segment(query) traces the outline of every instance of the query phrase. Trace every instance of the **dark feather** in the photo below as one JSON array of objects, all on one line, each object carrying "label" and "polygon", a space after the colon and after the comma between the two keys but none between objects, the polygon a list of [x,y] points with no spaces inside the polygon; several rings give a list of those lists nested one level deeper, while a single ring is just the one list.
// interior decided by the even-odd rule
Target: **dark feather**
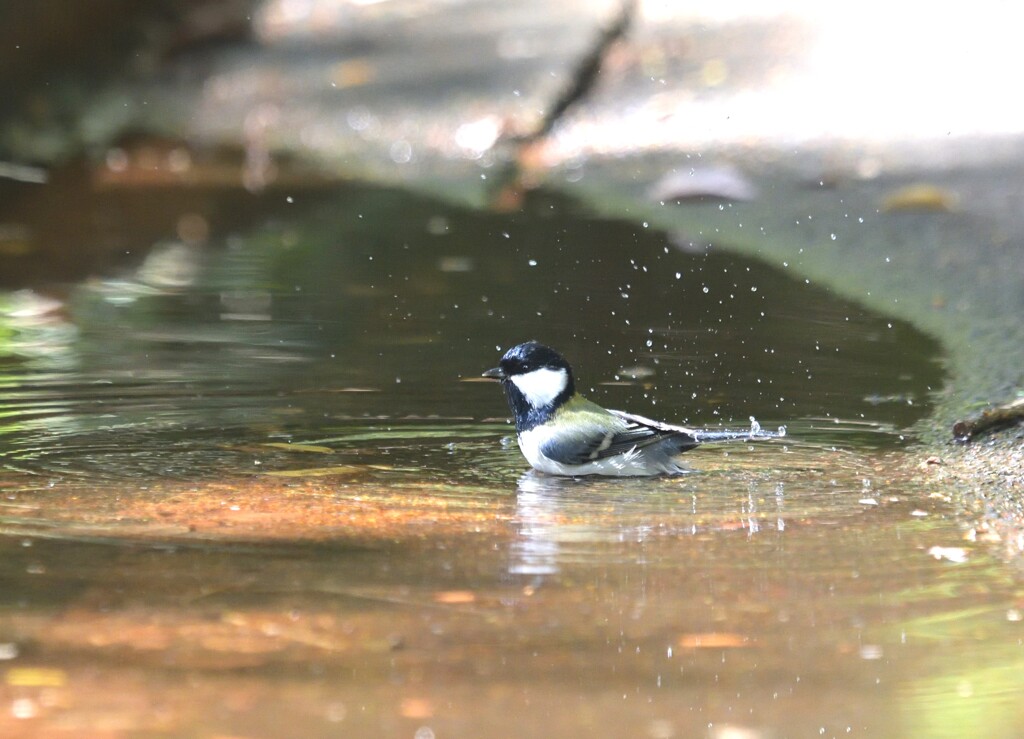
[{"label": "dark feather", "polygon": [[540,447],[543,454],[550,459],[568,465],[579,465],[604,459],[655,445],[663,445],[662,451],[671,456],[691,449],[700,444],[689,429],[660,423],[638,416],[618,411],[607,411],[618,423],[611,424],[606,422],[576,429],[576,433],[546,440]]}]

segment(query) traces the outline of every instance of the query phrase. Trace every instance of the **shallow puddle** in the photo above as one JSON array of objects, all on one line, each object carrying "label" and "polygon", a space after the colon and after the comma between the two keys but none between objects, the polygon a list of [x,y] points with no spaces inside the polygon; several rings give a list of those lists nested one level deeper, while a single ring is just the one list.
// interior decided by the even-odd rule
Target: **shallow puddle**
[{"label": "shallow puddle", "polygon": [[[661,235],[626,224],[588,219],[565,201],[540,199],[514,218],[463,212],[399,193],[341,190],[244,234],[218,234],[208,249],[160,246],[131,273],[89,281],[58,297],[23,292],[0,295],[0,529],[0,733],[85,736],[692,736],[738,737],[839,736],[1012,736],[1024,717],[1020,586],[982,543],[966,540],[942,489],[910,480],[898,454],[942,379],[934,344],[908,327],[865,312],[767,267],[718,254],[681,252]],[[498,386],[474,381],[512,342],[544,339],[570,356],[584,392],[605,405],[705,427],[788,426],[784,441],[712,446],[687,454],[694,473],[669,480],[554,479],[525,471]]]}]

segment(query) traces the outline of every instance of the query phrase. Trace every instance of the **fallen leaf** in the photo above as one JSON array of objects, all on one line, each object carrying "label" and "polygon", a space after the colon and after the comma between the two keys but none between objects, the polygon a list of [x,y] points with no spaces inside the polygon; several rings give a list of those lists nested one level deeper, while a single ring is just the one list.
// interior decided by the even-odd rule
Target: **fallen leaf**
[{"label": "fallen leaf", "polygon": [[376,76],[376,67],[366,59],[358,58],[337,63],[331,71],[331,78],[334,85],[338,88],[348,88],[362,86],[373,80]]},{"label": "fallen leaf", "polygon": [[920,183],[901,188],[891,193],[882,201],[882,210],[887,212],[906,211],[931,212],[953,212],[957,205],[957,196],[950,191],[930,184]]},{"label": "fallen leaf", "polygon": [[27,687],[63,687],[67,681],[67,674],[61,669],[22,667],[9,669],[5,674],[5,683],[12,686]]}]

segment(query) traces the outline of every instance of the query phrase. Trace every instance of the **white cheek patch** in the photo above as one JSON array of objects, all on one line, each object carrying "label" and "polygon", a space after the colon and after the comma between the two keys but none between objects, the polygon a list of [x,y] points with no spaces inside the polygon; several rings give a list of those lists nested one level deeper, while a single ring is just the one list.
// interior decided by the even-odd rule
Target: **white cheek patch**
[{"label": "white cheek patch", "polygon": [[543,407],[549,404],[565,390],[568,382],[567,372],[563,369],[556,369],[542,368],[523,374],[514,376],[510,378],[526,399],[529,404],[535,408]]}]

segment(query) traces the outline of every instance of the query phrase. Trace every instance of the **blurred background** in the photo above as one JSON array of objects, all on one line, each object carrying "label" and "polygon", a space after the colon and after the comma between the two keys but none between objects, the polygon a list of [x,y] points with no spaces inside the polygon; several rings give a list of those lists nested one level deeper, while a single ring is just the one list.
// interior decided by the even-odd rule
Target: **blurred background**
[{"label": "blurred background", "polygon": [[[174,242],[192,250],[289,211],[289,206],[348,181],[392,187],[491,212],[515,213],[536,190],[564,193],[587,209],[663,229],[682,242],[742,253],[798,273],[864,305],[907,320],[942,340],[950,353],[956,403],[938,411],[944,425],[978,404],[1012,399],[1021,382],[1015,314],[1021,307],[1021,102],[1013,92],[1020,62],[1013,13],[1000,2],[930,9],[871,2],[843,9],[808,3],[525,2],[512,6],[480,0],[195,0],[141,4],[103,0],[84,6],[45,1],[1,4],[0,83],[6,91],[0,114],[0,283],[15,288],[135,268],[156,243]],[[686,206],[709,201],[729,206],[724,212]]]}]

